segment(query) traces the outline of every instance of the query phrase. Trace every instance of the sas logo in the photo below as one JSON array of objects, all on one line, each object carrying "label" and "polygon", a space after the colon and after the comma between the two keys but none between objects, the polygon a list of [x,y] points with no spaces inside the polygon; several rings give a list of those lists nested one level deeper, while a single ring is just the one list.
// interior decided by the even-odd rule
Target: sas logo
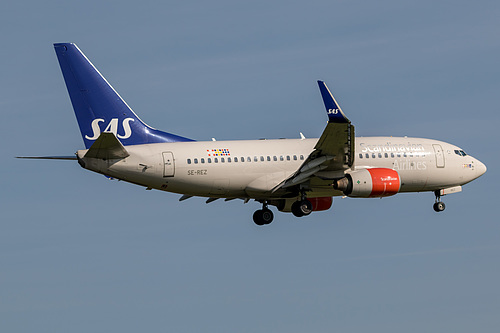
[{"label": "sas logo", "polygon": [[327,114],[330,114],[335,115],[339,113],[339,109],[328,109]]},{"label": "sas logo", "polygon": [[[130,126],[130,122],[135,120],[132,118],[126,118],[122,121],[122,125],[124,133],[123,135],[118,133],[118,129],[119,119],[117,118],[112,118],[105,128],[103,132],[111,132],[115,134],[119,139],[126,139],[130,137],[132,133],[131,127]],[[93,133],[92,137],[85,135],[85,138],[89,140],[96,140],[99,136],[101,134],[101,130],[100,123],[106,120],[98,118],[92,121],[91,126]]]}]

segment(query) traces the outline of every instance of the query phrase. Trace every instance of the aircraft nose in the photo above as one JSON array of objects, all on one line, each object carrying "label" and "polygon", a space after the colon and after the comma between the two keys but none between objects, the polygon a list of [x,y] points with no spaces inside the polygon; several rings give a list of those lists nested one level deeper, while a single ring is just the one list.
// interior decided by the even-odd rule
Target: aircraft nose
[{"label": "aircraft nose", "polygon": [[487,167],[481,161],[477,160],[476,161],[475,167],[476,169],[477,174],[478,172],[478,177],[482,175],[487,171]]}]

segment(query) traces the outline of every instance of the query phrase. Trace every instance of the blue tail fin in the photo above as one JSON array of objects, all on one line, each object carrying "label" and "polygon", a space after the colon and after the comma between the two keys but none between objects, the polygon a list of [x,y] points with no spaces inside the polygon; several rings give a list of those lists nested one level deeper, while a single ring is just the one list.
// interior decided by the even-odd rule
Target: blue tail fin
[{"label": "blue tail fin", "polygon": [[102,132],[113,132],[123,145],[132,145],[154,143],[188,141],[193,140],[154,129],[142,122],[132,110],[74,43],[58,43],[54,46],[64,78],[86,148],[89,148]]}]

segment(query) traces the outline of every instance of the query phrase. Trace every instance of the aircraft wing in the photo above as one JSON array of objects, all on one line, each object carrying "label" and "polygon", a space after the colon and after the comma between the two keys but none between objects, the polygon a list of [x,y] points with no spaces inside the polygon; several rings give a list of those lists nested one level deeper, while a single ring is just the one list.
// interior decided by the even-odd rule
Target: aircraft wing
[{"label": "aircraft wing", "polygon": [[329,120],[325,129],[315,146],[313,151],[296,172],[273,189],[273,192],[283,188],[284,189],[301,184],[315,177],[322,179],[333,179],[343,177],[345,170],[351,168],[354,161],[354,127],[342,111],[340,107],[326,85],[323,81],[318,81],[319,88],[323,99]]}]

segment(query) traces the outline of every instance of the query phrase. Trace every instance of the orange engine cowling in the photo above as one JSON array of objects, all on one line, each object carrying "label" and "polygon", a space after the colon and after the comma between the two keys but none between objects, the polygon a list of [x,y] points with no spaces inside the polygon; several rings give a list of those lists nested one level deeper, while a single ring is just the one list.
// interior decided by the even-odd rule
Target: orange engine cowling
[{"label": "orange engine cowling", "polygon": [[354,171],[345,175],[345,177],[339,180],[334,183],[334,188],[343,192],[346,196],[353,197],[383,197],[395,195],[401,189],[401,181],[398,172],[394,170],[386,168],[374,168],[370,169],[365,169]]}]

